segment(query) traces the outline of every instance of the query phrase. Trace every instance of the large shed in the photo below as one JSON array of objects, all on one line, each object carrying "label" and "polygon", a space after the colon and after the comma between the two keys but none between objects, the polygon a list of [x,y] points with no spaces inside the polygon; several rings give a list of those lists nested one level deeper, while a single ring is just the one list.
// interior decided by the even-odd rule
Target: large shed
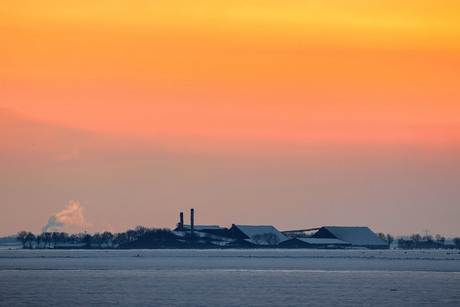
[{"label": "large shed", "polygon": [[238,240],[247,240],[254,244],[261,245],[276,245],[284,241],[288,240],[288,238],[273,226],[269,225],[237,225],[233,224],[229,231],[232,238]]},{"label": "large shed", "polygon": [[352,247],[363,247],[371,249],[389,249],[389,244],[385,241],[380,238],[367,227],[358,227],[336,226],[326,226],[320,228],[311,238],[323,238],[336,239],[347,242],[351,243]]},{"label": "large shed", "polygon": [[280,243],[280,247],[291,248],[303,248],[324,249],[336,249],[349,247],[353,244],[341,240],[329,238],[293,238]]}]

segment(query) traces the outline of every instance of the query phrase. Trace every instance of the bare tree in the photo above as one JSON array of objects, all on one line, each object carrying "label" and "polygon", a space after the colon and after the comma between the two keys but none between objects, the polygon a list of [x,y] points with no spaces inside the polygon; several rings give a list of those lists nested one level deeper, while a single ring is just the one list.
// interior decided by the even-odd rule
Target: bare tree
[{"label": "bare tree", "polygon": [[66,243],[69,239],[69,234],[65,232],[60,232],[59,234],[58,241],[61,243]]},{"label": "bare tree", "polygon": [[53,243],[53,247],[56,247],[56,245],[60,240],[60,233],[58,232],[54,232],[51,234],[51,238]]},{"label": "bare tree", "polygon": [[381,239],[385,241],[387,241],[387,238],[385,234],[381,232],[377,234],[379,237]]},{"label": "bare tree", "polygon": [[263,235],[264,239],[267,243],[269,245],[276,245],[278,244],[280,240],[277,234],[273,233],[264,233]]},{"label": "bare tree", "polygon": [[15,237],[16,237],[16,240],[22,243],[23,248],[25,248],[25,247],[27,240],[27,234],[29,234],[25,231],[23,230],[19,232],[18,232]]},{"label": "bare tree", "polygon": [[93,240],[97,243],[99,248],[101,248],[103,241],[102,235],[99,233],[95,233],[93,236]]},{"label": "bare tree", "polygon": [[131,242],[136,240],[137,238],[137,232],[135,230],[129,229],[131,230],[126,231],[126,234],[128,242]]},{"label": "bare tree", "polygon": [[254,243],[258,245],[264,240],[264,238],[261,234],[257,234],[253,236],[252,237],[251,239],[255,242]]},{"label": "bare tree", "polygon": [[76,235],[77,239],[76,242],[81,243],[86,243],[85,240],[85,238],[89,235],[86,233],[79,233]]},{"label": "bare tree", "polygon": [[386,240],[388,243],[388,244],[392,245],[391,244],[394,240],[394,236],[392,236],[392,235],[388,233],[386,236]]},{"label": "bare tree", "polygon": [[444,243],[446,239],[446,238],[440,235],[441,234],[436,234],[435,237],[435,239],[439,244],[444,245]]},{"label": "bare tree", "polygon": [[127,236],[125,232],[121,233],[116,233],[112,242],[112,243],[117,245],[121,245],[127,242],[128,242],[128,240]]},{"label": "bare tree", "polygon": [[422,241],[425,241],[430,243],[433,242],[433,236],[431,235],[426,235],[422,237]]},{"label": "bare tree", "polygon": [[415,247],[419,247],[420,242],[421,244],[422,238],[420,234],[412,234],[410,237],[411,240],[415,243]]},{"label": "bare tree", "polygon": [[71,234],[69,237],[69,241],[71,244],[75,244],[80,243],[81,240],[80,239],[78,234]]},{"label": "bare tree", "polygon": [[460,237],[457,237],[453,239],[453,240],[457,247],[458,248],[460,249]]},{"label": "bare tree", "polygon": [[114,237],[114,235],[110,232],[106,231],[100,236],[102,236],[103,244],[104,242],[107,246],[111,245],[112,241]]},{"label": "bare tree", "polygon": [[37,243],[37,247],[39,250],[40,246],[41,241],[42,243],[43,236],[44,235],[40,234],[35,236],[35,242]]},{"label": "bare tree", "polygon": [[81,242],[86,244],[87,247],[91,247],[92,236],[88,234],[84,233],[82,238],[81,241]]},{"label": "bare tree", "polygon": [[413,248],[415,244],[414,241],[406,237],[399,237],[398,240],[398,248],[404,249]]},{"label": "bare tree", "polygon": [[142,236],[146,234],[149,230],[149,229],[143,226],[136,226],[134,230],[136,233],[136,239],[138,239]]},{"label": "bare tree", "polygon": [[440,244],[444,246],[446,239],[444,236],[441,236],[440,241],[438,242],[442,243]]},{"label": "bare tree", "polygon": [[29,249],[32,249],[32,244],[34,240],[35,242],[35,235],[31,232],[27,232],[26,238],[26,242],[27,241],[29,245]]},{"label": "bare tree", "polygon": [[42,233],[42,238],[44,242],[44,248],[46,248],[46,244],[48,244],[48,248],[50,248],[50,246],[52,239],[52,234],[49,232],[46,232]]}]

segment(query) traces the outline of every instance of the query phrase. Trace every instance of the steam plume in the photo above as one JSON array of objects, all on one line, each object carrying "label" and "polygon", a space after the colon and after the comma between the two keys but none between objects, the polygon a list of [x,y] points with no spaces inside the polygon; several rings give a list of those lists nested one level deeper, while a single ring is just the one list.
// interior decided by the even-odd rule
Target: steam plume
[{"label": "steam plume", "polygon": [[42,232],[51,231],[61,231],[63,227],[72,225],[76,225],[82,227],[92,227],[92,224],[86,221],[83,215],[83,206],[80,205],[80,202],[70,200],[65,209],[57,213],[50,216],[46,225],[42,228]]}]

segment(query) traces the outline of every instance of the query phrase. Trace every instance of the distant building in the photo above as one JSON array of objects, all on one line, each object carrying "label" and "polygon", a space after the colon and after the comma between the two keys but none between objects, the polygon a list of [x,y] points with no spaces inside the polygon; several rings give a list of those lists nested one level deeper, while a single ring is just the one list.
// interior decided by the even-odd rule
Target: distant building
[{"label": "distant building", "polygon": [[252,243],[258,245],[277,245],[282,242],[283,242],[289,239],[274,227],[270,225],[262,225],[258,226],[250,225],[237,225],[233,224],[229,231],[231,238],[237,240],[244,240],[249,243]]},{"label": "distant building", "polygon": [[293,238],[282,242],[278,245],[281,247],[290,248],[312,248],[316,249],[339,248],[344,248],[353,246],[350,242],[346,242],[341,240],[330,238]]},{"label": "distant building", "polygon": [[445,241],[443,245],[443,248],[450,249],[458,248],[453,239],[449,239]]},{"label": "distant building", "polygon": [[[195,232],[205,233],[210,234],[217,236],[230,238],[229,232],[228,228],[221,227],[217,225],[194,225],[194,228]],[[191,225],[181,225],[183,226],[178,225],[174,230],[176,232],[191,232]]]},{"label": "distant building", "polygon": [[352,247],[363,247],[371,249],[389,249],[389,243],[381,239],[367,227],[351,227],[329,226],[321,227],[311,238],[332,239],[337,239],[346,242],[350,243]]}]

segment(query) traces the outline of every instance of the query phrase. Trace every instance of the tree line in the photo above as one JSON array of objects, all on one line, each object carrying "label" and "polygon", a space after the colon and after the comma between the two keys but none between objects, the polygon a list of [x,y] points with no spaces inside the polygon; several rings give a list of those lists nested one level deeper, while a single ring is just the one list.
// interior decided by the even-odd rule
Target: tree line
[{"label": "tree line", "polygon": [[[445,248],[445,244],[446,238],[438,234],[434,235],[427,235],[423,236],[419,234],[413,234],[408,237],[400,237],[398,240],[398,248],[406,249],[423,248]],[[457,237],[452,239],[457,248],[460,248],[460,237]]]},{"label": "tree line", "polygon": [[387,242],[391,245],[394,240],[394,236],[390,234],[389,233],[385,235],[385,234],[381,232],[377,234],[381,239]]},{"label": "tree line", "polygon": [[[423,236],[419,234],[413,234],[409,236],[403,236],[399,237],[397,242],[398,244],[398,248],[403,249],[413,249],[422,248],[426,249],[433,248],[446,248],[445,244],[446,238],[440,234],[432,235],[427,235]],[[382,233],[376,234],[383,240],[387,241],[390,244],[394,242],[395,238],[390,234],[386,235]],[[456,247],[460,249],[460,237],[457,237],[452,239]]]},{"label": "tree line", "polygon": [[[169,228],[149,228],[142,226],[137,226],[133,229],[130,229],[124,232],[114,233],[108,231],[91,234],[86,233],[69,234],[65,232],[46,232],[36,235],[29,231],[20,231],[15,236],[17,241],[21,242],[23,248],[28,249],[73,248],[129,248],[174,247],[178,248],[185,247],[190,247],[190,245],[185,245],[184,241],[189,242],[196,243],[196,239],[189,234],[185,234],[184,237],[178,238]],[[398,248],[403,249],[434,248],[447,248],[445,245],[446,238],[438,234],[434,236],[428,235],[413,234],[409,236],[402,236],[397,238]],[[275,234],[266,233],[268,234],[257,235],[252,238],[257,244],[265,242],[269,245],[275,245],[279,242],[279,238]],[[376,235],[390,244],[395,241],[395,237],[390,234],[378,233]],[[460,237],[455,237],[453,241],[456,247],[460,249]],[[208,244],[210,239],[208,235],[203,238]]]},{"label": "tree line", "polygon": [[173,235],[170,229],[164,228],[149,228],[142,226],[137,226],[133,229],[130,229],[124,232],[116,233],[114,234],[108,231],[91,234],[86,233],[69,234],[65,232],[45,232],[36,235],[29,231],[25,231],[23,230],[17,233],[15,237],[21,243],[23,248],[36,249],[56,248],[58,246],[62,247],[69,246],[76,246],[84,248],[98,247],[99,248],[122,248],[124,245],[144,239],[149,238],[153,240],[161,241],[172,237]]}]

